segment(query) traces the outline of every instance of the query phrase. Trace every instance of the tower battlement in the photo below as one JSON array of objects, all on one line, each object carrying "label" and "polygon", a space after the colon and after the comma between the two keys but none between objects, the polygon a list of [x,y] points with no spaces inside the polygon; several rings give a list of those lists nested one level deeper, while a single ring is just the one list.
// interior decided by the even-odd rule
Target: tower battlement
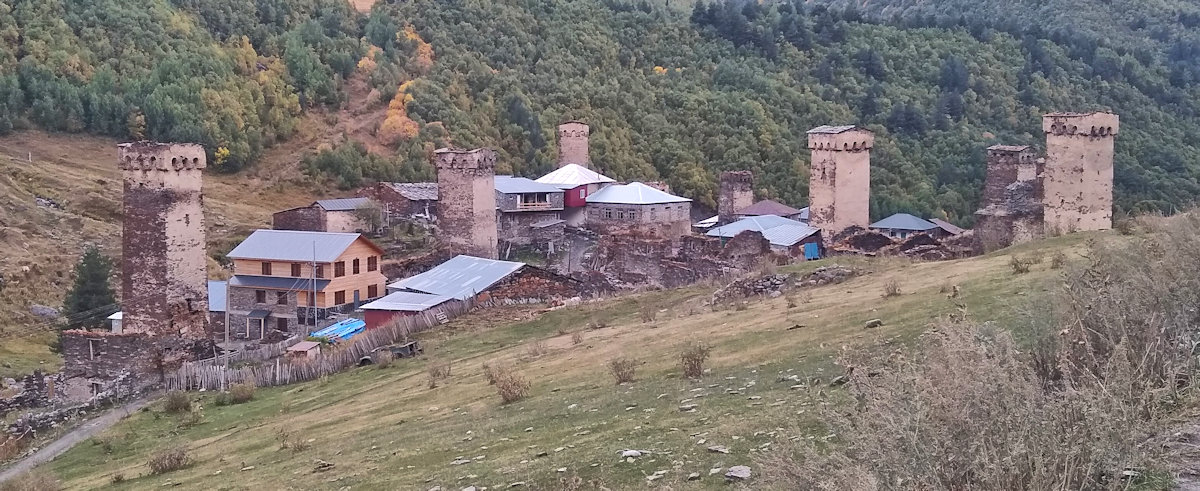
[{"label": "tower battlement", "polygon": [[1042,173],[1042,199],[1045,206],[1045,228],[1052,233],[1110,229],[1112,225],[1114,158],[1115,138],[1119,131],[1119,118],[1116,114],[1101,112],[1086,113],[1053,113],[1044,115],[1042,124],[1046,139],[1046,159]]},{"label": "tower battlement", "polygon": [[558,141],[558,166],[561,167],[567,164],[575,164],[590,168],[589,142],[590,128],[587,124],[580,121],[568,121],[559,125],[557,129]]},{"label": "tower battlement", "polygon": [[197,144],[183,143],[162,143],[146,141],[118,144],[119,168],[124,171],[146,171],[155,170],[164,171],[201,170],[206,167],[206,155],[203,147]]},{"label": "tower battlement", "polygon": [[438,225],[441,230],[441,240],[455,252],[493,259],[498,258],[496,206],[497,202],[494,184],[494,169],[496,162],[496,153],[490,148],[479,148],[471,150],[442,148],[434,152],[433,163],[437,170],[439,198],[437,204]]},{"label": "tower battlement", "polygon": [[870,167],[870,150],[873,146],[874,136],[871,131],[857,126],[821,126],[808,131],[808,147],[811,151],[809,194],[810,202],[810,224],[824,231],[826,239],[851,226],[865,227],[869,225]]}]

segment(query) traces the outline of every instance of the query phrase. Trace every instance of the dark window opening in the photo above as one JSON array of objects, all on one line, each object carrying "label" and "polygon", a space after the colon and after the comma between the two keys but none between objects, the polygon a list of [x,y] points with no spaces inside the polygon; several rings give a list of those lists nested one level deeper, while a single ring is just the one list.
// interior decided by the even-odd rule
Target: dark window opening
[{"label": "dark window opening", "polygon": [[285,318],[277,318],[277,329],[283,331],[288,331],[288,320]]},{"label": "dark window opening", "polygon": [[325,278],[324,267],[323,265],[317,265],[315,274],[316,278]]},{"label": "dark window opening", "polygon": [[345,261],[339,261],[334,264],[335,269],[334,273],[334,277],[340,277],[345,276]]},{"label": "dark window opening", "polygon": [[369,285],[367,290],[368,294],[367,293],[368,298],[374,298],[378,296],[378,286],[376,285]]},{"label": "dark window opening", "polygon": [[288,301],[287,292],[277,292],[277,297],[276,301],[277,305],[287,305]]},{"label": "dark window opening", "polygon": [[272,273],[272,266],[270,262],[263,262],[261,265],[261,271],[262,275],[271,275]]},{"label": "dark window opening", "polygon": [[345,291],[337,291],[334,295],[335,299],[334,300],[335,305],[340,305],[345,303],[346,293]]},{"label": "dark window opening", "polygon": [[358,258],[354,258],[352,262],[352,274],[359,274],[360,272],[360,261]]},{"label": "dark window opening", "polygon": [[378,257],[374,256],[370,256],[367,260],[367,271],[376,271],[378,268]]},{"label": "dark window opening", "polygon": [[300,277],[302,274],[302,268],[300,263],[293,263],[291,266],[291,276],[296,277]]},{"label": "dark window opening", "polygon": [[256,290],[255,295],[256,303],[266,303],[266,291],[262,290]]}]

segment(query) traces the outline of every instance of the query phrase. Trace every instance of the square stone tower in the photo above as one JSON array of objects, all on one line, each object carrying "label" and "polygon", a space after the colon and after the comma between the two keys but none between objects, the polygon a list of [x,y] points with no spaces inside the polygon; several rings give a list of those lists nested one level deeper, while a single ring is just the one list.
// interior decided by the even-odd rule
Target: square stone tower
[{"label": "square stone tower", "polygon": [[811,151],[810,182],[809,186],[810,224],[823,230],[827,239],[851,226],[867,227],[870,223],[869,214],[870,179],[870,150],[873,146],[874,136],[871,131],[853,125],[847,126],[821,126],[808,131],[808,146]]},{"label": "square stone tower", "polygon": [[202,203],[202,170],[206,165],[206,153],[200,145],[137,142],[120,144],[118,150],[123,181],[122,285],[123,330],[128,333],[144,333],[155,336],[205,337],[207,332],[207,291],[205,226]]},{"label": "square stone tower", "polygon": [[441,236],[440,240],[454,252],[492,259],[498,259],[496,200],[494,181],[495,152],[487,147],[470,150],[444,148],[435,151],[434,163],[437,170],[438,188],[437,217]]},{"label": "square stone tower", "polygon": [[753,173],[749,171],[724,171],[720,175],[718,202],[718,224],[723,225],[735,221],[737,212],[753,205]]},{"label": "square stone tower", "polygon": [[1094,112],[1090,113],[1054,113],[1043,116],[1043,130],[1046,135],[1046,161],[1044,165],[1042,184],[1043,200],[1045,207],[1045,228],[1048,233],[1068,233],[1076,231],[1103,230],[1112,227],[1114,142],[1119,129],[1119,117],[1113,113]]},{"label": "square stone tower", "polygon": [[1037,154],[1031,147],[1027,146],[994,145],[987,149],[987,161],[985,185],[981,208],[985,208],[990,205],[1004,203],[1006,187],[1018,181],[1032,181],[1036,179],[1038,174],[1037,163]]},{"label": "square stone tower", "polygon": [[558,126],[558,167],[562,167],[568,164],[576,164],[590,169],[589,142],[590,129],[587,124],[580,121],[568,121]]}]

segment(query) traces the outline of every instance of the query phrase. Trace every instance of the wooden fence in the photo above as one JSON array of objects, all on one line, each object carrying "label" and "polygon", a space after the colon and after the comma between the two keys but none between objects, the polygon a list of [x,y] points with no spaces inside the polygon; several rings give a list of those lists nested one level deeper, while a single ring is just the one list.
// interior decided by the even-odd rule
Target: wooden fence
[{"label": "wooden fence", "polygon": [[285,355],[288,348],[303,340],[303,336],[296,334],[281,342],[270,344],[261,344],[253,349],[244,349],[191,363],[199,365],[225,365],[262,362]]},{"label": "wooden fence", "polygon": [[357,334],[348,342],[326,349],[314,359],[283,357],[278,356],[271,362],[231,369],[222,363],[212,363],[208,360],[186,363],[177,370],[165,376],[165,385],[170,390],[226,390],[230,385],[249,382],[259,387],[276,386],[314,380],[357,365],[361,358],[379,347],[389,345],[440,324],[438,317],[439,312],[446,318],[453,318],[464,314],[482,303],[469,302],[450,302],[413,316],[400,317],[386,325]]}]

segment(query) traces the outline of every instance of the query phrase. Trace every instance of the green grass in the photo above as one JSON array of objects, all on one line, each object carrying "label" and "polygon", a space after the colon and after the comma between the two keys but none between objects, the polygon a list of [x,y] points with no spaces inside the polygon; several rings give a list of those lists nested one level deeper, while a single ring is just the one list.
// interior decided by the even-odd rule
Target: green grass
[{"label": "green grass", "polygon": [[[798,272],[836,262],[866,269],[868,273],[843,283],[811,289],[811,301],[789,309],[785,298],[751,300],[747,309],[714,309],[705,305],[714,287],[698,287],[649,293],[544,312],[532,307],[501,308],[467,316],[419,337],[428,348],[425,359],[396,360],[390,368],[366,367],[305,384],[260,390],[252,403],[217,408],[209,395],[197,395],[204,417],[200,424],[182,427],[178,418],[154,409],[139,413],[100,436],[108,445],[82,444],[47,467],[74,489],[107,485],[117,473],[125,479],[117,489],[158,487],[169,481],[190,489],[247,489],[252,488],[459,489],[471,485],[497,489],[522,480],[532,489],[560,489],[560,479],[577,478],[616,489],[646,486],[646,475],[668,471],[653,484],[685,489],[727,489],[722,478],[708,475],[710,468],[755,464],[756,457],[793,437],[818,439],[827,436],[817,417],[822,409],[840,403],[842,391],[828,387],[828,380],[842,372],[833,360],[844,346],[877,346],[891,351],[953,314],[1013,325],[1030,300],[1045,297],[1059,274],[1045,260],[1026,275],[1014,275],[1008,263],[1010,250],[978,258],[930,264],[896,259],[839,258],[784,268]],[[484,362],[509,364],[533,383],[529,398],[505,406],[481,373]],[[196,462],[191,468],[150,477],[145,460],[155,449],[187,443]],[[683,379],[677,364],[681,346],[698,340],[713,346],[708,375],[697,381]],[[618,355],[638,360],[637,382],[617,387],[605,363]],[[1074,249],[1085,239],[1070,236],[1021,247],[1018,254]],[[451,379],[430,390],[425,370],[430,362],[451,360]],[[629,463],[618,459],[623,449],[649,450],[651,454]],[[902,295],[883,299],[883,284],[897,280]],[[532,357],[527,346],[538,341],[546,346],[548,353]],[[949,299],[942,285],[959,285],[960,296]],[[316,459],[335,464],[333,468],[314,474]],[[726,445],[730,454],[708,453],[708,445]],[[881,328],[864,329],[867,319],[883,319]],[[284,440],[303,443],[301,449],[281,448]],[[652,322],[642,321],[643,309],[657,312]],[[696,412],[680,412],[684,402],[698,405]],[[584,333],[582,344],[572,344],[571,333]],[[704,476],[697,482],[685,480],[692,471]],[[451,465],[460,456],[472,463]]]}]

